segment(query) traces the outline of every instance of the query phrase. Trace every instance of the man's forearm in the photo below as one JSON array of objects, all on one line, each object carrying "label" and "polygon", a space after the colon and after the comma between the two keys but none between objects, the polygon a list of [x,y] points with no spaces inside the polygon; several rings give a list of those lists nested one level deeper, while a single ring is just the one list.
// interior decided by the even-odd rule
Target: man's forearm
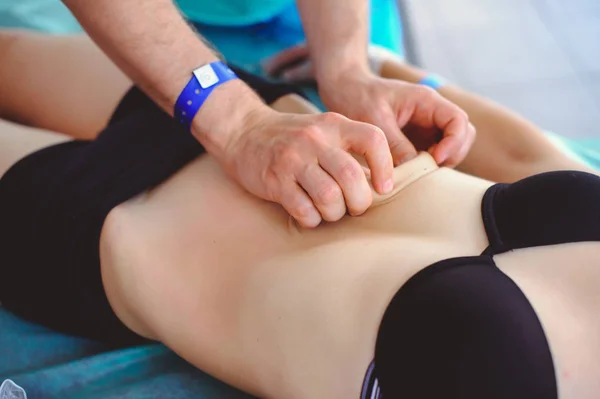
[{"label": "man's forearm", "polygon": [[198,38],[179,13],[171,0],[103,0],[99,1],[79,0],[63,0],[90,36],[107,55],[138,85],[146,92],[164,109],[171,112],[178,95],[190,78],[192,70],[204,64],[217,60],[217,56]]},{"label": "man's forearm", "polygon": [[370,0],[297,0],[298,7],[300,12],[312,60],[315,66],[315,73],[318,81],[346,71],[360,69],[368,72],[367,50],[370,26]]},{"label": "man's forearm", "polygon": [[[107,55],[143,90],[160,106],[171,115],[178,96],[190,79],[195,68],[217,60],[217,56],[187,23],[171,0],[63,0],[90,36]],[[218,130],[232,124],[231,116],[226,108],[232,105],[233,99],[248,97],[248,102],[258,101],[248,87],[238,81],[234,81],[217,88],[205,102],[206,108],[211,108],[211,113],[202,109],[194,120],[193,132],[208,147],[225,145],[221,142],[226,138],[226,133]],[[208,129],[215,134],[216,139],[205,136]],[[223,120],[227,120],[228,124],[219,123]]]}]

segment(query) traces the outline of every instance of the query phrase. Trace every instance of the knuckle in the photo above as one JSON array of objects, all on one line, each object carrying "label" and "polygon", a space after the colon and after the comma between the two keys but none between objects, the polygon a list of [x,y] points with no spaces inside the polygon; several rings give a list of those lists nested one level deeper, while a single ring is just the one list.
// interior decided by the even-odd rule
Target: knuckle
[{"label": "knuckle", "polygon": [[337,184],[331,183],[326,184],[322,184],[318,191],[317,195],[319,203],[326,205],[334,204],[342,198],[342,192],[340,188]]},{"label": "knuckle", "polygon": [[301,203],[296,203],[291,209],[292,216],[297,219],[300,220],[304,220],[309,219],[312,215],[312,207],[307,204]]},{"label": "knuckle", "polygon": [[301,131],[299,137],[300,138],[307,141],[314,142],[320,140],[320,139],[322,135],[322,131],[321,127],[315,124],[311,125],[309,125],[304,127]]},{"label": "knuckle", "polygon": [[[464,121],[468,123],[469,118],[467,113],[461,108],[457,106],[455,106],[455,112],[457,117]],[[469,128],[468,130],[470,130]]]},{"label": "knuckle", "polygon": [[304,227],[310,228],[315,227],[319,225],[322,219],[320,213],[316,211],[312,205],[306,204],[304,203],[300,203],[289,209],[290,215]]},{"label": "knuckle", "polygon": [[340,114],[332,112],[326,112],[322,114],[321,113],[320,117],[323,122],[327,124],[333,124],[340,123],[346,119]]},{"label": "knuckle", "polygon": [[367,211],[367,210],[370,206],[372,202],[372,200],[368,200],[370,201],[363,201],[362,203],[358,203],[351,208],[353,209],[349,210],[349,212],[352,216],[356,216],[361,215]]},{"label": "knuckle", "polygon": [[365,140],[367,145],[371,147],[377,147],[387,145],[387,140],[383,131],[378,127],[374,126],[368,130],[365,136]]},{"label": "knuckle", "polygon": [[295,164],[299,157],[297,150],[293,146],[289,145],[281,145],[277,146],[275,150],[276,154],[274,165],[272,165],[272,168],[278,168],[281,166],[288,166]]},{"label": "knuckle", "polygon": [[435,90],[427,86],[422,85],[418,85],[416,89],[415,90],[419,97],[423,100],[430,100],[436,97],[438,94]]},{"label": "knuckle", "polygon": [[344,162],[340,167],[340,178],[344,183],[348,183],[353,182],[358,180],[362,173],[363,177],[364,174],[359,166],[351,162]]}]

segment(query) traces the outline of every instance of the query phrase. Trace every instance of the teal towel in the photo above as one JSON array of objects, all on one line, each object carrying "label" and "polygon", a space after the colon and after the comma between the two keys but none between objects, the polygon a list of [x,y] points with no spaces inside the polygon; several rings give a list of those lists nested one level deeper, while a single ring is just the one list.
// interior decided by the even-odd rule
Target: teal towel
[{"label": "teal towel", "polygon": [[27,322],[16,317],[0,307],[0,384],[7,379],[11,379],[25,390],[29,398],[123,399],[127,398],[166,399],[247,399],[252,398],[201,372],[178,357],[162,345],[155,345],[116,350],[101,344],[84,339],[66,336]]}]

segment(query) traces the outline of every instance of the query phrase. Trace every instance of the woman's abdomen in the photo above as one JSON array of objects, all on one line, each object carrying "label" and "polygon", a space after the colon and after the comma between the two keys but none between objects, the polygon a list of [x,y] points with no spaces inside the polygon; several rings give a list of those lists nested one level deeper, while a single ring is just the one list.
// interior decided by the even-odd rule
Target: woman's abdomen
[{"label": "woman's abdomen", "polygon": [[362,217],[351,217],[311,230],[298,229],[279,206],[256,199],[231,182],[208,157],[195,161],[156,189],[119,207],[122,228],[104,234],[105,242],[111,242],[101,265],[111,269],[114,281],[104,283],[117,288],[105,287],[112,303],[121,302],[131,313],[124,322],[130,327],[143,325],[147,335],[160,340],[196,366],[237,387],[263,397],[312,398],[345,398],[359,393],[363,377],[372,358],[380,320],[390,300],[406,280],[423,268],[437,261],[451,257],[479,254],[487,244],[481,221],[480,205],[481,196],[489,184],[448,170],[435,171],[407,187],[391,200],[370,210]]}]

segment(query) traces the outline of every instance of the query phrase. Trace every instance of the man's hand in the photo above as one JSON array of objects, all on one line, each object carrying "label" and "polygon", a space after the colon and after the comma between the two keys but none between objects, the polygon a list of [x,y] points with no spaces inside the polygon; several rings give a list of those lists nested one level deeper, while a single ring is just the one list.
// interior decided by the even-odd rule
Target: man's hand
[{"label": "man's hand", "polygon": [[325,105],[330,109],[343,114],[352,119],[370,123],[381,128],[387,137],[395,164],[401,163],[414,157],[417,150],[428,150],[438,164],[451,167],[455,166],[463,160],[474,142],[475,132],[465,112],[430,88],[424,86],[393,80],[381,78],[370,73],[357,74],[347,73],[319,84],[320,94]]},{"label": "man's hand", "polygon": [[[475,131],[464,111],[431,89],[427,87],[394,80],[384,79],[364,70],[345,72],[341,71],[333,77],[323,76],[319,83],[320,94],[326,106],[353,119],[370,123],[382,128],[388,140],[395,164],[399,164],[415,155],[417,151],[429,151],[440,165],[452,167],[458,165],[465,157],[475,140]],[[273,75],[281,75],[284,80],[291,82],[309,81],[316,79],[313,65],[309,58],[309,49],[304,45],[298,45],[283,51],[269,59],[264,63],[265,73]],[[285,68],[292,63],[293,67]]]},{"label": "man's hand", "polygon": [[285,114],[263,107],[249,114],[245,121],[245,128],[231,138],[224,150],[221,163],[229,174],[251,193],[261,198],[279,203],[304,227],[316,227],[322,220],[337,221],[348,212],[353,215],[362,214],[372,203],[371,189],[361,165],[348,151],[364,156],[371,171],[372,182],[376,192],[385,193],[392,189],[392,159],[383,131],[369,124],[352,121],[338,114],[305,115]]}]

